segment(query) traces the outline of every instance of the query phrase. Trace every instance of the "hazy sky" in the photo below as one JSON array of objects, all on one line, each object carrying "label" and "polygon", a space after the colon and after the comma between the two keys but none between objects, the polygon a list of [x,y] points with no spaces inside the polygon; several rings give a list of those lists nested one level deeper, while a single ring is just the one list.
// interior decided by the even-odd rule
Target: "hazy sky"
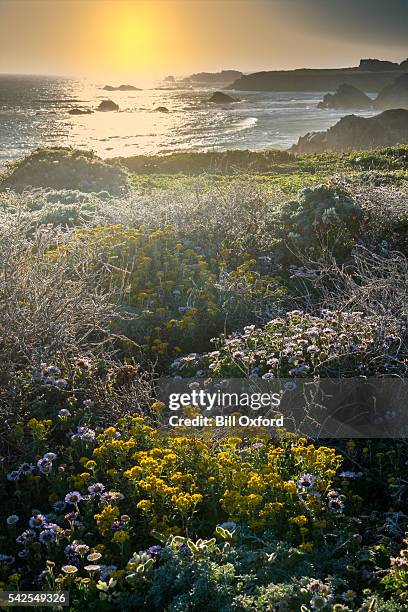
[{"label": "hazy sky", "polygon": [[139,76],[143,78],[205,70],[213,71],[225,68],[234,68],[247,71],[302,67],[322,67],[356,65],[361,57],[375,57],[400,61],[408,57],[408,0],[17,0],[0,0],[0,72],[66,74],[96,76]]}]

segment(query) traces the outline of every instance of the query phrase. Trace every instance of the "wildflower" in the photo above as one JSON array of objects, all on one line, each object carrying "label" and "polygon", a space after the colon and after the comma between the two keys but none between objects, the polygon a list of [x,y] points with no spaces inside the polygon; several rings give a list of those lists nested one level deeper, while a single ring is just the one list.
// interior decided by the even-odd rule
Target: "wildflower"
[{"label": "wildflower", "polygon": [[64,550],[64,553],[68,560],[72,561],[76,561],[78,559],[79,555],[77,548],[77,541],[73,541],[72,543],[67,545]]},{"label": "wildflower", "polygon": [[311,591],[315,591],[313,592],[319,591],[323,588],[323,584],[321,580],[314,579],[310,581],[307,588]]},{"label": "wildflower", "polygon": [[22,550],[18,552],[18,557],[21,558],[26,558],[28,556],[29,552],[29,550],[27,549],[22,549]]},{"label": "wildflower", "polygon": [[52,504],[52,508],[57,512],[58,512],[62,511],[65,507],[65,501],[61,500],[57,500]]},{"label": "wildflower", "polygon": [[95,439],[95,431],[90,428],[86,426],[78,426],[77,428],[77,432],[74,434],[72,434],[71,439],[75,440],[77,439],[81,440],[85,442],[93,442]]},{"label": "wildflower", "polygon": [[26,545],[31,543],[35,540],[36,536],[35,531],[31,529],[25,531],[16,538],[16,542],[19,544]]},{"label": "wildflower", "polygon": [[48,545],[56,540],[56,532],[52,529],[46,529],[42,531],[41,531],[39,535],[39,541],[43,544]]},{"label": "wildflower", "polygon": [[334,512],[339,513],[343,511],[344,505],[340,498],[334,498],[334,497],[329,499],[328,504],[329,509],[333,511]]},{"label": "wildflower", "polygon": [[221,528],[230,532],[236,531],[237,525],[235,522],[232,521],[228,521],[223,523],[220,525]]},{"label": "wildflower", "polygon": [[327,604],[327,600],[324,596],[316,594],[317,595],[314,595],[310,601],[311,608],[315,610],[320,610],[326,608]]},{"label": "wildflower", "polygon": [[20,472],[16,470],[14,471],[12,471],[7,474],[7,480],[10,481],[18,481],[20,477]]},{"label": "wildflower", "polygon": [[107,503],[121,501],[124,499],[124,495],[122,493],[113,491],[107,491],[109,492],[105,492],[101,495],[100,500],[103,503]]},{"label": "wildflower", "polygon": [[13,515],[9,515],[6,520],[7,525],[12,526],[16,524],[19,520],[19,516],[14,514]]},{"label": "wildflower", "polygon": [[102,556],[100,553],[96,552],[93,552],[87,555],[87,560],[92,562],[95,561],[99,560]]},{"label": "wildflower", "polygon": [[356,593],[352,590],[350,589],[342,593],[342,597],[343,601],[348,602],[350,602],[354,600],[356,596]]},{"label": "wildflower", "polygon": [[21,464],[20,465],[18,469],[20,475],[26,475],[31,474],[34,469],[34,467],[32,464],[25,462]]},{"label": "wildflower", "polygon": [[52,462],[45,458],[41,459],[37,461],[37,466],[41,474],[45,475],[49,475],[51,473],[52,469]]},{"label": "wildflower", "polygon": [[68,493],[65,497],[65,502],[72,505],[76,505],[77,504],[83,499],[81,493],[77,491],[73,491]]},{"label": "wildflower", "polygon": [[153,557],[157,557],[160,553],[162,548],[161,545],[154,545],[150,547],[149,547],[146,552]]},{"label": "wildflower", "polygon": [[50,376],[59,376],[61,375],[61,371],[57,366],[51,365],[46,367],[45,368],[45,372]]},{"label": "wildflower", "polygon": [[122,530],[118,530],[120,531],[116,531],[113,537],[113,541],[119,543],[123,543],[129,540],[129,535],[126,531]]},{"label": "wildflower", "polygon": [[101,572],[100,576],[102,580],[105,580],[110,576],[117,570],[117,566],[115,565],[111,565],[107,566],[105,565],[101,567]]},{"label": "wildflower", "polygon": [[104,485],[101,483],[96,483],[92,485],[91,484],[88,488],[88,492],[93,496],[100,495],[105,491],[105,485]]},{"label": "wildflower", "polygon": [[78,544],[77,546],[77,550],[80,555],[81,556],[85,556],[89,551],[89,546],[85,544]]},{"label": "wildflower", "polygon": [[262,377],[263,380],[267,380],[274,379],[275,377],[275,375],[271,372],[266,372]]},{"label": "wildflower", "polygon": [[84,567],[85,570],[91,573],[98,571],[100,571],[102,566],[101,565],[91,564],[89,565],[84,566]]},{"label": "wildflower", "polygon": [[48,452],[44,454],[43,459],[47,459],[46,460],[51,462],[55,460],[57,457],[58,456],[54,453],[52,452]]},{"label": "wildflower", "polygon": [[150,510],[153,506],[152,501],[147,499],[143,499],[138,502],[136,507],[141,510]]},{"label": "wildflower", "polygon": [[61,568],[63,572],[69,575],[75,574],[78,570],[78,569],[76,566],[72,565],[65,565]]},{"label": "wildflower", "polygon": [[44,527],[43,526],[46,520],[44,515],[43,515],[39,513],[30,518],[29,521],[29,525],[32,529]]},{"label": "wildflower", "polygon": [[58,412],[58,416],[62,418],[67,418],[71,416],[71,412],[67,409],[62,409]]},{"label": "wildflower", "polygon": [[67,387],[68,385],[68,381],[62,378],[59,378],[54,381],[54,385],[57,387],[62,389]]},{"label": "wildflower", "polygon": [[303,489],[310,489],[313,485],[315,481],[315,476],[311,474],[303,474],[299,479],[297,485],[298,483],[298,488]]}]

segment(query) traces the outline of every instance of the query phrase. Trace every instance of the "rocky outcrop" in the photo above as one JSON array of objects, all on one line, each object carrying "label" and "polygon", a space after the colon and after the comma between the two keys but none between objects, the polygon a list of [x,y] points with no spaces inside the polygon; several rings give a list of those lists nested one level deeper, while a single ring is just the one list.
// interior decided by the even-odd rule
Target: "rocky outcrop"
[{"label": "rocky outcrop", "polygon": [[124,84],[121,85],[116,87],[111,85],[106,85],[102,88],[107,91],[141,91],[141,89],[136,87],[132,85]]},{"label": "rocky outcrop", "polygon": [[362,59],[359,66],[347,68],[329,69],[299,69],[283,71],[266,71],[243,75],[234,81],[227,89],[250,91],[335,91],[343,84],[351,85],[365,92],[379,92],[382,88],[391,83],[408,69],[404,60],[401,64],[374,59]]},{"label": "rocky outcrop", "polygon": [[404,74],[398,78],[390,85],[381,90],[374,102],[375,107],[383,110],[395,108],[404,108],[408,109],[408,74]]},{"label": "rocky outcrop", "polygon": [[346,84],[342,84],[333,95],[329,93],[324,96],[323,100],[318,104],[318,108],[325,109],[364,109],[371,108],[372,104],[372,100],[363,92],[351,85]]},{"label": "rocky outcrop", "polygon": [[231,103],[238,101],[238,100],[222,92],[218,91],[217,91],[212,94],[212,95],[209,100],[209,102],[218,104]]},{"label": "rocky outcrop", "polygon": [[391,70],[399,70],[400,64],[394,62],[376,59],[370,59],[360,59],[359,69],[364,70],[373,71],[377,72]]},{"label": "rocky outcrop", "polygon": [[192,84],[203,85],[224,86],[228,86],[243,75],[242,72],[234,70],[222,70],[222,71],[214,73],[203,72],[190,75],[190,76],[183,79],[182,78],[182,82]]},{"label": "rocky outcrop", "polygon": [[326,151],[341,151],[364,150],[387,146],[394,146],[398,144],[408,143],[408,110],[397,109],[386,111],[376,116],[368,118],[351,115],[344,117],[332,127],[325,132],[314,132],[307,134],[299,139],[298,143],[291,148],[291,152],[302,153],[318,153]]},{"label": "rocky outcrop", "polygon": [[156,108],[155,107],[154,112],[169,113],[169,109],[168,108],[163,106],[160,106]]},{"label": "rocky outcrop", "polygon": [[68,114],[73,115],[86,115],[91,114],[94,112],[90,109],[73,108],[69,110],[68,109]]},{"label": "rocky outcrop", "polygon": [[110,100],[103,100],[96,109],[99,111],[105,112],[110,111],[117,111],[119,110],[119,106],[117,104]]}]

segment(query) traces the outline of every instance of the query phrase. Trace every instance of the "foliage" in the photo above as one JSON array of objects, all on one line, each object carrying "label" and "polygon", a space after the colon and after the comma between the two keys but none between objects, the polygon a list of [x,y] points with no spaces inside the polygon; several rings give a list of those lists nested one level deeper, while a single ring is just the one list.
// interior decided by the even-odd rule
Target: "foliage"
[{"label": "foliage", "polygon": [[70,590],[71,610],[266,611],[345,611],[398,612],[407,609],[407,478],[408,446],[405,440],[307,440],[283,433],[273,438],[265,432],[245,437],[162,431],[158,424],[165,406],[155,399],[154,380],[160,376],[243,378],[406,376],[407,340],[407,146],[376,151],[302,156],[273,151],[258,153],[245,151],[192,153],[102,161],[91,153],[65,149],[39,150],[8,168],[1,178],[0,211],[0,457],[0,588],[4,590]]},{"label": "foliage", "polygon": [[0,184],[1,190],[10,189],[20,192],[27,188],[46,187],[57,189],[79,189],[85,192],[95,192],[106,191],[118,195],[127,191],[127,175],[125,171],[117,166],[109,165],[104,162],[92,152],[81,151],[70,148],[55,147],[47,149],[37,149],[23,160],[12,165]]},{"label": "foliage", "polygon": [[362,211],[348,194],[325,187],[320,186],[313,188],[306,188],[299,193],[298,199],[287,203],[279,211],[277,217],[278,228],[276,232],[277,238],[276,249],[278,258],[288,264],[296,259],[296,250],[306,254],[311,258],[318,258],[321,252],[330,250],[337,259],[346,257],[350,252],[351,248],[361,229]]},{"label": "foliage", "polygon": [[391,335],[384,339],[381,326],[377,325],[375,319],[367,319],[358,312],[352,313],[324,311],[317,317],[297,310],[288,313],[285,317],[273,319],[262,328],[256,328],[255,325],[245,327],[243,333],[235,333],[228,337],[222,336],[215,340],[215,350],[203,355],[197,353],[176,359],[172,364],[173,372],[188,377],[193,376],[200,372],[202,376],[210,375],[216,378],[246,376],[264,378],[314,376],[322,377],[326,376],[339,377],[392,373],[405,374],[407,363],[407,352],[400,352],[400,342],[398,337]]}]

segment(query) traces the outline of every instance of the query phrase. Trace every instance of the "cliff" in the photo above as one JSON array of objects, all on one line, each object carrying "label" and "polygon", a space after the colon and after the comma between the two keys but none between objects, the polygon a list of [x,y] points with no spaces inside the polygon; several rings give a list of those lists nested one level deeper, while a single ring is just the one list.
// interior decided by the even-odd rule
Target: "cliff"
[{"label": "cliff", "polygon": [[374,102],[374,106],[379,109],[404,108],[408,109],[408,74],[404,74],[391,84],[385,87],[379,94]]},{"label": "cliff", "polygon": [[225,86],[229,85],[244,75],[242,72],[235,70],[222,70],[221,72],[213,73],[204,72],[193,74],[181,80],[185,83],[208,85],[224,84]]},{"label": "cliff", "polygon": [[396,109],[398,110],[389,110],[373,117],[367,118],[351,115],[344,117],[332,127],[324,132],[311,132],[300,138],[297,144],[291,148],[291,152],[302,153],[319,153],[327,151],[340,151],[365,150],[408,143],[408,110]]},{"label": "cliff", "polygon": [[381,67],[375,71],[373,66],[364,68],[361,67],[334,69],[301,69],[286,71],[264,71],[242,76],[234,81],[228,88],[233,90],[254,91],[335,91],[343,84],[351,85],[365,92],[378,92],[383,88],[391,83],[404,72],[404,68],[397,64],[394,69]]}]

